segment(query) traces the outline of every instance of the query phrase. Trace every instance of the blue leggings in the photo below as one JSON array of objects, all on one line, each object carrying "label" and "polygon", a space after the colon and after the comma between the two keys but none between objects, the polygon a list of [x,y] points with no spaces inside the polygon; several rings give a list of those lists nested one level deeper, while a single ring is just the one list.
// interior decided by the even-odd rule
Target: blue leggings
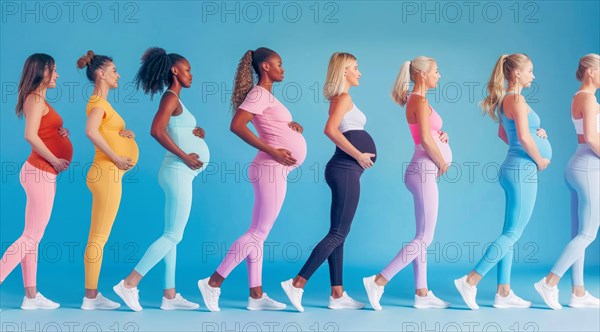
[{"label": "blue leggings", "polygon": [[[506,205],[505,208],[505,219],[502,234],[489,246],[484,255],[474,269],[479,275],[484,276],[490,271],[492,267],[498,264],[498,284],[510,284],[510,277],[513,258],[513,246],[520,238],[531,217],[535,204],[537,193],[537,170],[536,165],[530,162],[525,162],[521,163],[516,163],[521,167],[501,167],[500,183],[505,192]],[[505,165],[510,163],[505,162]]]},{"label": "blue leggings", "polygon": [[171,289],[175,287],[176,254],[177,246],[182,239],[185,228],[190,214],[192,201],[192,182],[195,177],[194,173],[190,170],[183,170],[182,168],[166,166],[164,162],[159,171],[158,179],[159,183],[165,194],[165,225],[163,235],[150,246],[135,268],[136,271],[143,276],[150,270],[160,261],[164,259],[165,265],[165,289]]},{"label": "blue leggings", "polygon": [[565,179],[571,193],[571,233],[572,239],[567,245],[551,271],[556,275],[562,277],[568,268],[572,266],[572,286],[584,286],[584,265],[585,249],[596,239],[600,221],[599,205],[600,199],[600,159],[591,150],[587,144],[580,144],[575,154],[570,160],[565,173]]}]

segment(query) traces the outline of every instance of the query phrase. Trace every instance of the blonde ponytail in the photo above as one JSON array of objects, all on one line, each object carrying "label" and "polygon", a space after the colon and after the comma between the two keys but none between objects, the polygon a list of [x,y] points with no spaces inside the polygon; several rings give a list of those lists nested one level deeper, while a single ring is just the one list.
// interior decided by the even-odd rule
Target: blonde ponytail
[{"label": "blonde ponytail", "polygon": [[404,62],[398,75],[391,94],[393,100],[401,106],[405,106],[407,102],[408,93],[410,82],[415,82],[417,75],[423,72],[428,72],[436,61],[432,58],[424,56],[419,56],[411,61]]}]

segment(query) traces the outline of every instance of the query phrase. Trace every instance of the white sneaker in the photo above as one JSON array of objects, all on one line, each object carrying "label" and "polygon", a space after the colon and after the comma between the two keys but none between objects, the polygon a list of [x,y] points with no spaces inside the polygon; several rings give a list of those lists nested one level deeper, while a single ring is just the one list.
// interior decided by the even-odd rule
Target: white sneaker
[{"label": "white sneaker", "polygon": [[35,298],[31,299],[24,297],[22,302],[21,309],[26,310],[51,310],[56,309],[60,307],[60,305],[46,298],[39,292],[35,295]]},{"label": "white sneaker", "polygon": [[248,299],[248,304],[247,309],[252,311],[269,310],[274,310],[272,311],[280,310],[284,310],[286,307],[286,305],[280,302],[274,300],[268,297],[267,293],[263,293],[262,297],[259,299],[254,299],[250,297]]},{"label": "white sneaker", "polygon": [[518,296],[510,289],[508,296],[504,297],[496,293],[495,298],[493,305],[493,307],[498,308],[527,308],[531,307],[532,303],[523,299]]},{"label": "white sneaker", "polygon": [[206,278],[198,281],[198,287],[202,295],[203,300],[206,306],[210,311],[215,312],[221,311],[218,304],[219,300],[220,292],[221,294],[220,288],[215,287],[211,287],[208,282],[210,278]]},{"label": "white sneaker", "polygon": [[288,297],[293,306],[300,312],[305,311],[301,303],[304,290],[300,288],[293,287],[293,279],[286,280],[288,281],[281,282],[281,286]]},{"label": "white sneaker", "polygon": [[466,275],[459,279],[455,279],[454,282],[455,286],[460,294],[462,298],[467,305],[471,310],[475,310],[480,309],[476,302],[477,287],[472,285],[468,284]]},{"label": "white sneaker", "polygon": [[357,301],[353,299],[344,291],[341,297],[336,299],[330,296],[328,308],[333,310],[344,309],[362,309],[366,306],[364,303]]},{"label": "white sneaker", "polygon": [[378,311],[383,309],[379,302],[384,292],[384,286],[377,285],[375,282],[375,275],[369,277],[363,278],[363,284],[367,293],[369,301],[374,310]]},{"label": "white sneaker", "polygon": [[544,276],[541,280],[534,284],[534,287],[538,293],[549,307],[555,310],[559,310],[562,309],[562,305],[559,302],[559,291],[557,286],[551,287],[546,283],[546,279]]},{"label": "white sneaker", "polygon": [[163,296],[162,301],[160,308],[162,310],[195,310],[199,308],[199,304],[189,301],[184,298],[178,292],[173,299],[168,299]]},{"label": "white sneaker", "polygon": [[101,293],[98,293],[95,299],[90,299],[84,296],[83,301],[81,309],[86,310],[113,310],[119,308],[120,304],[103,297]]},{"label": "white sneaker", "polygon": [[431,290],[429,290],[426,296],[421,296],[415,295],[415,299],[413,307],[420,309],[430,309],[428,308],[444,309],[449,307],[450,303],[437,298]]},{"label": "white sneaker", "polygon": [[126,288],[124,284],[124,280],[121,280],[118,284],[113,287],[113,290],[132,311],[138,312],[143,310],[139,302],[139,291],[137,287],[133,288]]},{"label": "white sneaker", "polygon": [[570,307],[575,308],[599,308],[600,306],[600,299],[597,298],[593,296],[586,291],[584,295],[585,296],[580,297],[573,294],[571,295],[571,299],[569,305]]}]

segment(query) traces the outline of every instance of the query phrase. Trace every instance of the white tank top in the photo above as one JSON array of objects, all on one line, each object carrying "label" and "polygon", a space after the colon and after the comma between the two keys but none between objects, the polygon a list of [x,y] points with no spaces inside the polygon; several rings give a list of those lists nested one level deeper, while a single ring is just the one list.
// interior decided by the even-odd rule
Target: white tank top
[{"label": "white tank top", "polygon": [[345,114],[338,128],[342,133],[351,130],[364,130],[364,126],[366,123],[366,116],[358,109],[354,103],[353,103],[350,111]]},{"label": "white tank top", "polygon": [[[583,118],[579,119],[576,119],[572,117],[572,120],[575,127],[576,132],[579,136],[584,134],[583,123]],[[596,122],[597,132],[600,133],[600,113],[596,113]],[[575,96],[579,94],[580,93],[582,93],[587,92],[582,90],[576,93]]]}]

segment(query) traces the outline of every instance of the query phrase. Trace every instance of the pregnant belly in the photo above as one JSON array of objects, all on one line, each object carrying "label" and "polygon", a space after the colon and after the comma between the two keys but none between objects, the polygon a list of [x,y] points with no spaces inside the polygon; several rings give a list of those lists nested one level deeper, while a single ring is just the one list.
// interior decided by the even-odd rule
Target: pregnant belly
[{"label": "pregnant belly", "polygon": [[180,149],[184,151],[186,154],[195,153],[199,156],[199,160],[204,164],[200,169],[195,170],[189,169],[189,167],[183,163],[183,161],[178,157],[167,151],[167,158],[172,159],[174,163],[183,164],[183,167],[192,172],[197,174],[204,170],[208,165],[210,161],[210,152],[208,147],[204,140],[191,134],[185,134],[185,137],[179,136],[179,141],[178,145]]},{"label": "pregnant belly", "polygon": [[139,151],[138,146],[134,139],[123,137],[118,135],[111,137],[109,144],[111,148],[118,156],[127,157],[131,159],[134,165],[138,162],[139,155]]},{"label": "pregnant belly", "polygon": [[552,150],[551,145],[548,139],[546,139],[538,137],[536,133],[532,133],[533,138],[540,153],[543,158],[551,160],[552,156]]},{"label": "pregnant belly", "polygon": [[287,149],[292,153],[292,157],[297,161],[296,167],[297,166],[301,165],[304,161],[306,157],[307,153],[307,145],[305,139],[302,134],[296,132],[290,129],[290,133],[286,135],[284,139],[285,141],[281,144],[283,148]]},{"label": "pregnant belly", "polygon": [[444,143],[439,140],[439,138],[434,138],[435,141],[443,157],[447,164],[450,164],[452,161],[452,152],[449,144],[448,143]]}]

